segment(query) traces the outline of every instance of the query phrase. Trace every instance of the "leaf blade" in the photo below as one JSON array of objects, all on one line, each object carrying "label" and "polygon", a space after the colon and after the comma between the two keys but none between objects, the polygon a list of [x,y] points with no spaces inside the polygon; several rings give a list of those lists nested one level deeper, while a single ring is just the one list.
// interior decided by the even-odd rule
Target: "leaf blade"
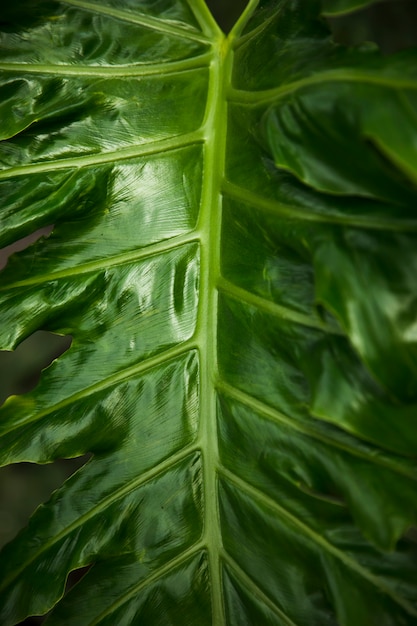
[{"label": "leaf blade", "polygon": [[[5,193],[6,238],[52,219],[57,225],[38,258],[31,249],[10,264],[1,293],[11,347],[41,325],[73,334],[73,347],[45,372],[41,385],[28,398],[11,398],[3,408],[3,463],[26,458],[42,463],[91,451],[95,456],[34,515],[30,528],[3,552],[7,569],[19,583],[4,592],[4,623],[56,606],[48,619],[51,624],[80,620],[96,624],[179,621],[220,624],[366,624],[377,615],[381,624],[413,624],[416,612],[414,544],[404,533],[416,521],[414,408],[412,379],[413,332],[400,344],[394,330],[390,339],[361,322],[368,309],[397,328],[396,306],[383,308],[376,285],[412,315],[412,283],[398,259],[394,279],[375,254],[378,242],[396,259],[395,242],[409,242],[410,269],[414,263],[413,97],[389,102],[409,122],[410,138],[381,126],[376,94],[396,86],[415,89],[414,53],[384,61],[368,51],[347,52],[333,46],[318,19],[319,2],[311,2],[306,12],[298,2],[252,2],[227,41],[215,31],[203,5],[164,0],[162,18],[145,11],[133,17],[131,2],[71,2],[71,9],[55,7],[67,20],[96,20],[105,35],[113,22],[117,42],[122,22],[155,39],[153,66],[145,53],[124,69],[117,55],[110,58],[117,72],[88,56],[80,74],[68,70],[72,47],[54,51],[58,82],[51,84],[52,66],[28,73],[32,85],[48,96],[33,101],[15,129],[23,132],[3,144]],[[344,148],[358,155],[368,136],[394,167],[381,185],[381,153],[365,169],[341,161]],[[61,599],[67,572],[94,562],[93,568],[65,599]],[[355,116],[342,112],[349,91],[364,130],[358,134]],[[373,289],[371,297],[355,275],[359,257]],[[393,361],[402,368],[400,377],[383,358],[391,346],[400,346]],[[359,256],[360,241],[376,241],[371,257]],[[330,255],[340,256],[341,273],[328,271]],[[365,93],[371,93],[375,118],[363,107]],[[23,198],[13,194],[13,182],[22,180]],[[328,108],[322,107],[328,84],[332,86]],[[36,576],[40,592],[27,593]],[[328,145],[334,146],[339,158],[328,158]],[[38,144],[45,129],[50,147]],[[13,63],[2,66],[8,81]],[[370,87],[362,84],[368,76],[377,77]],[[18,81],[24,67],[16,57]],[[400,275],[401,293],[392,288]],[[299,160],[290,159],[301,144]],[[114,571],[121,580],[112,588]]]}]

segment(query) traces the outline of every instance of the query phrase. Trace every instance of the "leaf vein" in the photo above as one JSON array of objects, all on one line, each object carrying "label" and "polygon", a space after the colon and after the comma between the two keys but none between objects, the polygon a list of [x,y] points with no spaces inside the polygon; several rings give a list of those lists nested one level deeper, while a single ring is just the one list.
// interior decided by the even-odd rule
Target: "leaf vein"
[{"label": "leaf vein", "polygon": [[287,626],[297,626],[297,624],[292,620],[262,591],[258,585],[236,562],[226,550],[223,550],[221,555],[223,559],[241,582],[244,586],[248,588],[253,594],[256,597],[272,611],[282,620],[284,621]]},{"label": "leaf vein", "polygon": [[67,65],[63,64],[57,65],[38,64],[28,63],[0,63],[0,71],[7,71],[19,73],[31,73],[50,74],[67,76],[79,76],[122,77],[126,77],[130,76],[137,77],[157,75],[157,76],[183,72],[192,69],[207,67],[212,59],[211,53],[207,53],[192,58],[178,61],[159,63],[146,63],[139,65],[114,65],[110,66],[106,65],[93,65],[89,66],[83,65]]},{"label": "leaf vein", "polygon": [[118,600],[113,603],[104,611],[99,614],[93,621],[89,623],[89,626],[94,626],[100,623],[104,618],[108,616],[145,588],[160,579],[171,570],[183,563],[200,551],[203,551],[204,547],[201,541],[200,541],[185,550],[181,553],[163,565],[145,579],[140,582],[118,597]]},{"label": "leaf vein", "polygon": [[183,343],[163,351],[144,360],[132,366],[118,372],[66,398],[60,402],[34,414],[32,418],[28,419],[17,424],[11,429],[1,431],[1,437],[21,428],[25,428],[29,425],[39,421],[57,411],[96,393],[107,389],[112,386],[134,377],[162,364],[179,357],[189,351],[197,349],[193,337]]},{"label": "leaf vein", "polygon": [[232,183],[225,181],[222,186],[222,190],[224,194],[266,212],[293,219],[324,223],[331,223],[350,226],[350,227],[365,228],[387,231],[417,231],[417,220],[404,220],[386,219],[379,217],[373,219],[368,216],[352,216],[336,214],[327,214],[325,215],[306,211],[294,205],[285,204],[280,201],[269,198],[263,197],[246,189]]},{"label": "leaf vein", "polygon": [[220,278],[218,282],[218,290],[234,299],[245,303],[281,319],[290,320],[298,324],[323,331],[329,334],[341,335],[344,336],[344,333],[336,328],[333,328],[325,324],[318,319],[313,318],[289,308],[273,302],[239,287],[224,278]]},{"label": "leaf vein", "polygon": [[292,419],[276,409],[243,392],[235,387],[221,380],[218,380],[216,386],[218,390],[258,413],[268,420],[285,425],[290,428],[350,455],[358,457],[376,465],[379,465],[407,478],[417,482],[417,476],[411,467],[407,467],[385,457],[376,455],[374,450],[371,456],[367,451],[347,445],[347,442],[338,441],[321,433],[303,422]]},{"label": "leaf vein", "polygon": [[380,578],[351,557],[336,547],[310,527],[264,493],[243,480],[226,468],[219,468],[219,473],[239,490],[261,503],[266,507],[273,511],[280,517],[288,522],[300,532],[323,550],[335,557],[351,570],[365,579],[380,591],[388,596],[411,615],[417,616],[417,609],[407,600],[401,597]]},{"label": "leaf vein", "polygon": [[234,88],[230,88],[228,92],[228,97],[230,101],[250,107],[257,107],[272,104],[281,98],[287,95],[311,85],[315,85],[330,82],[352,82],[363,83],[389,89],[400,90],[417,90],[417,80],[396,77],[383,75],[379,73],[363,72],[346,69],[320,71],[313,75],[270,89],[255,91]]},{"label": "leaf vein", "polygon": [[87,262],[83,264],[47,274],[31,276],[23,280],[13,282],[8,284],[4,282],[0,287],[0,292],[45,283],[54,280],[76,276],[102,270],[106,270],[112,267],[123,265],[147,259],[153,256],[168,252],[185,245],[191,243],[198,241],[198,234],[194,231],[187,233],[132,251],[109,257],[104,260]]},{"label": "leaf vein", "polygon": [[114,151],[109,151],[82,156],[64,158],[53,161],[41,162],[10,167],[0,171],[0,180],[12,177],[43,172],[48,172],[75,167],[80,168],[80,167],[93,166],[128,159],[154,155],[199,143],[203,143],[204,139],[202,130],[155,141],[150,141],[143,144],[125,147]]},{"label": "leaf vein", "polygon": [[194,442],[169,457],[151,469],[141,474],[140,477],[136,477],[114,491],[90,509],[61,531],[43,543],[40,549],[31,554],[24,563],[1,582],[0,587],[0,592],[4,589],[14,580],[33,562],[50,548],[73,531],[95,516],[105,508],[156,477],[175,464],[180,462],[198,450],[198,446]]},{"label": "leaf vein", "polygon": [[121,20],[174,36],[209,44],[211,43],[210,39],[201,33],[191,31],[184,27],[154,17],[141,14],[135,15],[126,11],[88,2],[83,0],[62,0],[66,5],[77,7],[85,10],[115,18]]}]

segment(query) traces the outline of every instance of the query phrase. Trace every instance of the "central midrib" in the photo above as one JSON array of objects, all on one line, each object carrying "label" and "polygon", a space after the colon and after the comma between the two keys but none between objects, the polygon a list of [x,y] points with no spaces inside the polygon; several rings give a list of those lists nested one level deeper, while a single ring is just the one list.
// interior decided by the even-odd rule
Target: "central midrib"
[{"label": "central midrib", "polygon": [[225,88],[230,76],[231,56],[228,39],[220,33],[213,47],[213,57],[211,65],[204,127],[205,131],[204,169],[200,218],[198,227],[201,249],[201,275],[199,307],[197,322],[196,340],[200,357],[200,424],[199,439],[202,452],[204,497],[204,523],[203,542],[207,549],[211,584],[213,624],[222,626],[226,624],[222,599],[220,552],[222,547],[217,495],[217,480],[218,452],[216,418],[216,399],[215,384],[217,373],[217,285],[220,271],[221,193],[221,186],[224,175],[224,169],[227,115],[225,95]]},{"label": "central midrib", "polygon": [[201,247],[200,295],[195,338],[200,357],[200,418],[199,443],[202,455],[204,502],[204,527],[202,541],[207,550],[211,588],[212,626],[226,626],[227,622],[223,598],[221,557],[223,549],[218,496],[218,472],[220,467],[217,428],[217,402],[216,386],[219,380],[217,359],[218,289],[220,274],[221,223],[222,203],[222,188],[225,178],[227,119],[227,91],[232,82],[233,44],[256,7],[259,0],[250,0],[246,8],[227,37],[218,29],[217,35],[213,35],[212,60],[210,66],[208,93],[204,123],[204,168],[200,217],[197,230]]}]

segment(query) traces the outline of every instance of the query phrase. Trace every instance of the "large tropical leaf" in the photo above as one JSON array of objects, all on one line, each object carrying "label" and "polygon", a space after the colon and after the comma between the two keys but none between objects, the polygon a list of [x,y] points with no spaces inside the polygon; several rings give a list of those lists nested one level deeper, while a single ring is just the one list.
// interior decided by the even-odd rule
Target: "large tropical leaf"
[{"label": "large tropical leaf", "polygon": [[[252,0],[227,39],[216,26],[202,0],[15,0],[2,10],[1,60],[1,245],[6,245],[46,224],[56,224],[51,236],[13,258],[1,276],[1,348],[12,349],[38,329],[73,335],[72,348],[45,370],[40,385],[29,395],[10,397],[1,410],[1,464],[23,461],[46,463],[91,452],[94,457],[37,510],[27,527],[1,554],[0,623],[4,626],[51,609],[47,625],[165,625],[407,626],[417,623],[416,498],[417,314],[417,55],[415,50],[384,58],[374,49],[344,49],[332,43],[316,0]],[[87,575],[61,601],[69,571],[93,564]]]}]

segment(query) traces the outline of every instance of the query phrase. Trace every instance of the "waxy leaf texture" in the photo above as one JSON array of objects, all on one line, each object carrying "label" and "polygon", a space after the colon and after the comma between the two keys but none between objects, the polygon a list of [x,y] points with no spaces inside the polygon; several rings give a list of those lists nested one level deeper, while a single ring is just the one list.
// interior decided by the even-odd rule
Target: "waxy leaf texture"
[{"label": "waxy leaf texture", "polygon": [[[0,287],[1,349],[12,350],[38,329],[73,336],[71,348],[44,371],[39,386],[29,394],[9,397],[0,411],[0,464],[28,461],[42,464],[92,453],[92,458],[35,512],[28,525],[0,554],[0,625],[12,626],[30,615],[47,615],[47,626],[411,626],[417,624],[417,425],[417,50],[383,57],[375,46],[345,48],[333,42],[322,14],[335,15],[372,2],[329,0],[251,0],[228,37],[219,29],[202,0],[15,0],[2,9],[0,28],[0,246],[6,246],[44,226],[55,224],[52,234],[13,257],[2,274]],[[92,565],[87,574],[64,596],[68,573]]]}]

